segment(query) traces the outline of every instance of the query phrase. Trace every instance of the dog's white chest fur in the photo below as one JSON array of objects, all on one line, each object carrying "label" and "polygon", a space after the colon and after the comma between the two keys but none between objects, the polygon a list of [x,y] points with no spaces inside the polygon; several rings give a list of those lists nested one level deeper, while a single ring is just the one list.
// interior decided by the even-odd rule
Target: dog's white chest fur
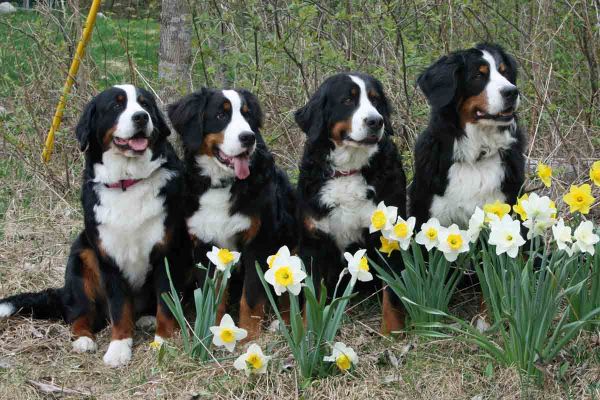
[{"label": "dog's white chest fur", "polygon": [[231,200],[230,186],[224,188],[210,189],[203,194],[199,200],[199,208],[187,221],[189,232],[205,243],[214,243],[218,246],[230,249],[235,249],[235,235],[248,229],[251,225],[251,219],[247,216],[237,213],[230,216]]},{"label": "dog's white chest fur", "polygon": [[333,208],[327,216],[315,222],[316,228],[332,236],[341,252],[350,244],[354,242],[362,242],[362,231],[370,225],[370,218],[377,205],[371,199],[367,199],[367,190],[375,190],[369,187],[361,174],[351,176],[341,177],[327,181],[320,192],[320,201],[323,205]]},{"label": "dog's white chest fur", "polygon": [[100,202],[94,208],[95,217],[98,224],[98,231],[102,246],[108,255],[112,257],[123,274],[133,289],[139,289],[145,282],[150,267],[150,254],[154,246],[163,239],[165,231],[164,222],[166,215],[164,196],[159,196],[160,190],[175,173],[162,168],[157,170],[148,177],[123,191],[115,188],[107,188],[103,183],[98,183],[94,186]]},{"label": "dog's white chest fur", "polygon": [[485,204],[494,202],[498,200],[502,202],[507,201],[501,189],[502,183],[505,177],[505,172],[499,152],[502,149],[508,149],[512,143],[516,141],[508,129],[499,132],[496,127],[483,127],[467,124],[465,130],[467,135],[454,142],[454,162],[448,172],[448,185],[443,196],[434,196],[430,210],[431,216],[437,218],[441,224],[447,226],[453,223],[465,228],[476,207],[482,208]]}]

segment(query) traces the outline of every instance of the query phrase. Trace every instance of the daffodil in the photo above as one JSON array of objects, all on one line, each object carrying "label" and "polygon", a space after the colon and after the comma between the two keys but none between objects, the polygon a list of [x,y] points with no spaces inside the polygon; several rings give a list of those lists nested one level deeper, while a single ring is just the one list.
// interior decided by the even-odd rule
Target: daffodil
[{"label": "daffodil", "polygon": [[287,291],[288,291],[294,295],[298,295],[302,286],[302,282],[307,276],[303,270],[300,258],[296,256],[285,255],[281,248],[277,256],[274,260],[272,267],[268,269],[264,275],[264,280],[273,286],[278,296]]},{"label": "daffodil", "polygon": [[467,233],[468,238],[471,243],[475,243],[477,241],[481,231],[485,225],[485,215],[484,211],[480,208],[476,207],[475,211],[471,217],[469,221]]},{"label": "daffodil", "polygon": [[456,224],[452,224],[451,226],[440,230],[439,237],[438,249],[443,252],[446,259],[451,262],[455,261],[458,257],[459,254],[469,251],[469,239],[466,231],[460,230]]},{"label": "daffodil", "polygon": [[399,216],[398,216],[396,221],[392,228],[388,230],[384,230],[383,234],[388,240],[392,240],[397,241],[400,247],[405,250],[409,247],[411,239],[413,235],[416,219],[415,217],[411,217],[406,220]]},{"label": "daffodil", "polygon": [[526,193],[521,196],[521,197],[517,199],[517,204],[513,205],[513,211],[518,214],[522,221],[528,220],[527,219],[527,214],[523,208],[522,203],[523,205],[523,201],[528,200],[529,196],[527,193]]},{"label": "daffodil", "polygon": [[572,232],[571,227],[565,225],[563,220],[561,217],[556,224],[552,226],[552,231],[555,242],[556,241],[558,249],[566,252],[570,256],[574,253],[570,245],[572,242]]},{"label": "daffodil", "polygon": [[290,252],[287,246],[284,245],[278,250],[276,254],[268,256],[267,260],[268,268],[272,268],[274,263],[278,256],[286,257],[290,257]]},{"label": "daffodil", "polygon": [[264,355],[261,349],[258,345],[253,343],[248,348],[247,352],[239,356],[234,362],[233,366],[238,370],[243,370],[248,377],[251,374],[261,374],[266,372],[267,364],[271,357]]},{"label": "daffodil", "polygon": [[496,254],[499,255],[505,253],[511,258],[515,258],[517,255],[520,247],[525,244],[525,240],[520,236],[520,224],[518,220],[514,220],[508,215],[504,215],[501,220],[492,221],[490,224],[490,234],[488,242],[496,247]]},{"label": "daffodil", "polygon": [[218,326],[213,326],[209,328],[213,335],[212,343],[216,346],[221,347],[225,347],[229,352],[233,352],[237,341],[242,340],[247,337],[247,330],[236,327],[233,320],[229,314],[224,314]]},{"label": "daffodil", "polygon": [[546,187],[551,187],[552,169],[550,166],[540,162],[537,166],[537,174],[540,179]]},{"label": "daffodil", "polygon": [[574,234],[575,241],[572,247],[573,251],[578,252],[586,252],[593,256],[595,253],[595,244],[600,241],[600,237],[596,234],[594,234],[594,230],[593,225],[591,221],[584,221],[575,229]]},{"label": "daffodil", "polygon": [[565,194],[563,198],[565,202],[570,206],[570,213],[579,212],[582,214],[588,214],[591,206],[595,200],[591,193],[591,188],[589,184],[584,184],[580,186],[575,185],[571,185],[569,193]]},{"label": "daffodil", "polygon": [[591,180],[596,186],[600,186],[600,161],[595,161],[592,165],[589,175]]},{"label": "daffodil", "polygon": [[369,232],[372,233],[379,231],[383,231],[391,229],[393,226],[394,221],[396,221],[397,215],[397,207],[393,206],[386,206],[382,200],[378,205],[376,209],[371,216],[371,223],[369,228]]},{"label": "daffodil", "polygon": [[163,342],[156,340],[152,341],[149,345],[151,349],[155,350],[159,350],[162,346]]},{"label": "daffodil", "polygon": [[356,353],[352,348],[347,346],[341,342],[336,342],[333,346],[332,351],[332,355],[323,357],[323,361],[328,362],[335,362],[338,368],[342,371],[346,371],[358,364],[358,357]]},{"label": "daffodil", "polygon": [[380,252],[388,254],[388,258],[391,255],[394,250],[400,250],[399,244],[397,241],[393,240],[389,240],[387,239],[383,236],[380,237],[381,245]]},{"label": "daffodil", "polygon": [[419,244],[425,246],[428,251],[437,246],[439,238],[439,232],[441,228],[438,218],[432,217],[425,223],[421,225],[421,231],[417,233],[415,237],[415,241]]},{"label": "daffodil", "polygon": [[211,251],[207,253],[207,257],[211,263],[213,263],[217,269],[223,273],[228,276],[230,273],[231,267],[239,261],[240,257],[240,253],[235,251],[231,251],[225,248],[218,248],[215,246],[213,246]]},{"label": "daffodil", "polygon": [[540,197],[536,193],[532,193],[528,198],[522,201],[522,207],[527,217],[523,224],[528,230],[527,238],[530,239],[533,237],[543,235],[547,229],[553,225],[555,221],[554,218],[557,210],[555,205],[550,198],[546,196]]},{"label": "daffodil", "polygon": [[486,222],[489,222],[494,219],[501,219],[505,215],[509,213],[511,209],[510,205],[503,203],[498,200],[492,203],[485,204],[483,210],[486,214]]},{"label": "daffodil", "polygon": [[351,253],[347,252],[344,253],[344,257],[348,264],[348,270],[352,277],[353,284],[357,281],[365,282],[370,281],[373,279],[371,272],[369,272],[369,266],[367,257],[365,255],[367,250],[363,249],[359,249],[353,256]]}]

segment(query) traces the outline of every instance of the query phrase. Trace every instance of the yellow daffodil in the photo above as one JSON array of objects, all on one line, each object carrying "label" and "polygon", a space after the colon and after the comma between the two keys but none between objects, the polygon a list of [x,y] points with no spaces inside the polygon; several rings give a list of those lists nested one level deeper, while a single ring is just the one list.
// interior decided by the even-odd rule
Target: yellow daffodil
[{"label": "yellow daffodil", "polygon": [[397,241],[393,240],[389,240],[387,239],[383,236],[380,237],[381,245],[380,252],[388,254],[389,257],[394,250],[398,250],[400,249],[399,244]]},{"label": "yellow daffodil", "polygon": [[592,181],[596,186],[600,186],[600,161],[595,161],[592,165],[592,166],[590,170],[590,178]]},{"label": "yellow daffodil", "polygon": [[428,251],[429,251],[438,244],[438,239],[439,233],[441,226],[438,220],[434,216],[421,226],[421,231],[416,235],[415,239],[417,243],[425,246]]},{"label": "yellow daffodil", "polygon": [[469,251],[469,238],[466,231],[461,231],[456,224],[452,224],[450,227],[441,229],[439,233],[439,238],[438,249],[443,252],[446,259],[451,262],[455,261],[460,253],[463,253]]},{"label": "yellow daffodil", "polygon": [[278,252],[273,260],[272,266],[264,274],[265,281],[273,286],[277,295],[279,296],[284,292],[288,291],[294,295],[298,295],[301,289],[302,282],[307,276],[305,272],[302,268],[302,264],[300,258],[296,256],[290,256],[288,251],[282,247]]},{"label": "yellow daffodil", "polygon": [[261,374],[266,372],[268,362],[271,357],[264,355],[261,349],[257,344],[253,343],[249,347],[246,353],[239,356],[235,361],[233,365],[238,370],[243,370],[247,375],[254,374]]},{"label": "yellow daffodil", "polygon": [[491,220],[490,216],[493,215],[497,216],[498,219],[502,219],[503,216],[508,214],[511,209],[510,205],[505,203],[501,203],[498,199],[493,203],[489,203],[484,206],[483,210],[486,214],[486,222],[489,222]]},{"label": "yellow daffodil", "polygon": [[348,270],[352,277],[351,281],[354,285],[357,280],[363,282],[371,281],[373,277],[369,270],[368,260],[366,256],[366,249],[359,249],[353,256],[351,253],[347,252],[344,253],[344,257],[348,264]]},{"label": "yellow daffodil", "polygon": [[523,201],[528,200],[529,196],[527,193],[526,193],[521,196],[521,197],[517,199],[517,204],[513,205],[513,211],[517,214],[518,214],[521,220],[523,221],[527,220],[527,214],[523,208]]},{"label": "yellow daffodil", "polygon": [[219,324],[221,325],[209,327],[209,328],[213,335],[213,345],[220,347],[225,347],[229,352],[233,352],[237,341],[242,340],[247,337],[247,330],[239,328],[234,324],[233,320],[229,314],[224,314]]},{"label": "yellow daffodil", "polygon": [[570,213],[580,212],[582,214],[588,214],[591,206],[595,200],[591,193],[591,186],[588,184],[584,184],[579,186],[575,185],[571,185],[570,191],[564,195],[563,199],[570,207]]},{"label": "yellow daffodil", "polygon": [[228,276],[230,273],[231,267],[238,262],[240,257],[240,253],[223,248],[219,248],[215,246],[213,246],[211,251],[207,252],[207,257],[212,264],[220,271]]},{"label": "yellow daffodil", "polygon": [[546,187],[551,187],[552,169],[550,166],[540,162],[537,166],[537,174],[540,179]]},{"label": "yellow daffodil", "polygon": [[383,231],[392,229],[394,221],[396,221],[397,217],[397,207],[393,206],[386,206],[384,202],[381,201],[371,216],[371,223],[369,227],[369,232],[372,233],[379,231]]}]

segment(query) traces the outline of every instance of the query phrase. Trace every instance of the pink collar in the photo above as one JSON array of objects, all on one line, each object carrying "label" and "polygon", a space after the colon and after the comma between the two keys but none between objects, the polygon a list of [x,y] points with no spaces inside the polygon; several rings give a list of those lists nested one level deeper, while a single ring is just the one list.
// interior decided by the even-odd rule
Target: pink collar
[{"label": "pink collar", "polygon": [[339,170],[335,170],[332,176],[332,178],[342,177],[351,176],[356,174],[360,172],[360,170],[358,169],[352,169],[354,170],[343,171]]},{"label": "pink collar", "polygon": [[141,181],[141,179],[126,179],[124,180],[120,180],[116,182],[109,184],[105,184],[106,187],[109,188],[113,189],[118,188],[122,189],[123,191]]}]

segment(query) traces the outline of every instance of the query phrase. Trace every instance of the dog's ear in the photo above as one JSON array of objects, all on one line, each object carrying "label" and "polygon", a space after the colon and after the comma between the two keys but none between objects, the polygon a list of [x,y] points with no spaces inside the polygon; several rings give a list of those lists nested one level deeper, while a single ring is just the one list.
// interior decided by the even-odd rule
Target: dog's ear
[{"label": "dog's ear", "polygon": [[448,105],[455,97],[458,87],[458,75],[463,66],[462,57],[456,54],[443,57],[427,68],[418,78],[417,82],[427,99],[432,108],[442,108]]},{"label": "dog's ear", "polygon": [[202,144],[204,135],[203,128],[203,117],[209,93],[209,89],[203,88],[202,89],[184,97],[176,102],[169,105],[167,109],[169,118],[175,130],[181,137],[186,152],[197,153]]},{"label": "dog's ear", "polygon": [[95,130],[95,123],[94,118],[96,110],[96,102],[95,97],[86,105],[78,122],[75,129],[76,137],[79,143],[80,149],[81,151],[85,151],[88,147],[90,140],[90,136]]},{"label": "dog's ear", "polygon": [[257,98],[254,94],[249,91],[244,89],[237,90],[243,97],[245,102],[249,109],[248,112],[250,125],[253,131],[258,132],[263,126],[263,113],[259,102]]},{"label": "dog's ear", "polygon": [[307,136],[308,140],[312,142],[316,141],[326,130],[326,122],[323,117],[326,104],[326,81],[311,98],[306,105],[296,111],[294,114],[295,121],[302,130]]},{"label": "dog's ear", "polygon": [[145,99],[149,105],[151,117],[154,127],[159,134],[159,139],[164,139],[170,135],[171,133],[170,129],[163,114],[157,104],[156,99],[154,95],[148,91],[142,88],[138,89]]}]

